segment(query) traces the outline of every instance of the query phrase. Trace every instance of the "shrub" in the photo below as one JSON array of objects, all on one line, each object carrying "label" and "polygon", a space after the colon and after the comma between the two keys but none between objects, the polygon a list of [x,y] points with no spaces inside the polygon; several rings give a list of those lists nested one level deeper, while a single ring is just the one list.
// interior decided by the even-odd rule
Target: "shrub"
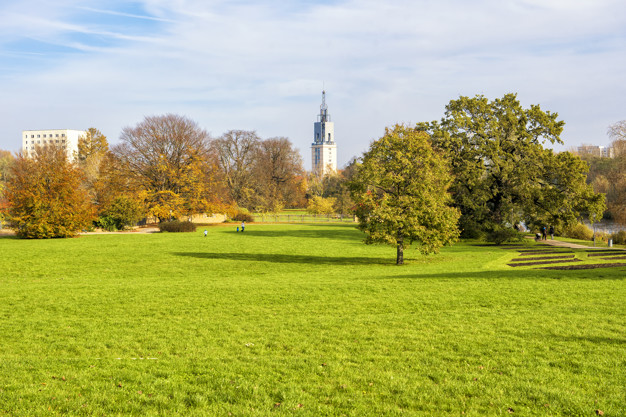
[{"label": "shrub", "polygon": [[237,214],[231,218],[235,221],[254,222],[254,217],[248,213],[247,213],[240,211]]},{"label": "shrub", "polygon": [[328,197],[330,198],[325,198],[318,196],[313,196],[309,201],[307,205],[307,211],[311,214],[333,214],[335,210],[336,198]]},{"label": "shrub", "polygon": [[100,216],[96,222],[96,225],[104,230],[109,231],[116,231],[117,229],[116,223],[115,219],[110,216],[106,215],[102,215],[104,216]]},{"label": "shrub", "polygon": [[132,226],[144,216],[144,210],[139,202],[126,196],[119,196],[112,201],[112,204],[100,215],[99,222],[102,228],[111,231],[118,230],[122,230],[129,226]]},{"label": "shrub", "polygon": [[590,228],[583,224],[577,223],[566,227],[563,231],[562,236],[574,239],[585,240],[592,240],[593,236],[593,232]]},{"label": "shrub", "polygon": [[491,230],[486,233],[486,237],[487,241],[493,242],[497,245],[507,242],[511,242],[520,241],[524,238],[523,234],[512,228],[497,225]]},{"label": "shrub", "polygon": [[613,241],[614,244],[625,245],[626,245],[626,232],[625,230],[621,230],[615,233],[614,233],[610,236]]},{"label": "shrub", "polygon": [[485,233],[481,226],[481,225],[466,217],[461,217],[459,223],[459,227],[461,231],[461,238],[466,239],[481,239],[485,238]]},{"label": "shrub", "polygon": [[162,222],[158,225],[161,232],[173,232],[171,233],[180,232],[196,232],[196,226],[194,223],[187,221],[182,222],[180,221],[169,221],[167,222]]}]

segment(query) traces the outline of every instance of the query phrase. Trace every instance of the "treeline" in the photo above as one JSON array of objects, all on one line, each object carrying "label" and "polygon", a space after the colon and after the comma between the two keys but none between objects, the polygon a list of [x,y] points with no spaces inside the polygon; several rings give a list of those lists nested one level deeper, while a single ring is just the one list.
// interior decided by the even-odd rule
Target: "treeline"
[{"label": "treeline", "polygon": [[589,166],[589,173],[586,181],[592,186],[595,192],[606,194],[607,211],[603,214],[606,220],[613,221],[626,225],[626,119],[614,124],[609,127],[608,134],[613,140],[610,146],[614,149],[614,158],[603,157],[588,155],[581,155],[581,158],[587,162]]},{"label": "treeline", "polygon": [[169,114],[164,116],[147,117],[135,126],[123,129],[119,144],[110,148],[106,137],[96,128],[90,128],[78,142],[78,151],[72,161],[68,159],[64,149],[50,146],[37,148],[29,155],[20,154],[14,159],[8,151],[1,154],[0,167],[4,213],[21,237],[67,237],[94,224],[110,230],[121,229],[146,217],[153,217],[163,221],[188,218],[196,214],[225,213],[232,217],[249,212],[277,212],[285,208],[302,208],[318,191],[309,191],[309,182],[322,192],[326,187],[315,184],[330,180],[310,180],[303,166],[302,158],[289,139],[282,137],[262,139],[253,131],[232,130],[215,139],[193,121],[181,116]]},{"label": "treeline", "polygon": [[[233,218],[252,212],[278,212],[285,208],[306,208],[313,213],[357,214],[369,241],[403,245],[418,241],[428,253],[458,235],[500,242],[519,238],[519,224],[536,230],[551,225],[561,231],[584,220],[598,222],[606,210],[604,192],[609,198],[609,212],[618,219],[624,206],[624,156],[594,164],[589,177],[587,164],[571,152],[555,153],[543,145],[559,143],[564,124],[557,115],[534,105],[524,109],[513,93],[491,101],[482,96],[464,97],[449,102],[441,120],[391,128],[360,158],[352,160],[341,172],[321,178],[306,174],[301,156],[286,137],[262,139],[253,131],[232,130],[215,139],[193,121],[179,115],[148,117],[133,127],[123,129],[119,143],[111,148],[99,130],[91,128],[80,142],[75,162],[69,162],[60,148],[38,148],[30,158],[20,154],[13,162],[10,155],[0,154],[4,211],[19,235],[27,237],[69,236],[95,222],[105,228],[122,228],[148,215],[163,220],[184,219],[198,213],[224,213]],[[448,217],[444,205],[454,209]],[[436,164],[446,169],[433,169]]]}]

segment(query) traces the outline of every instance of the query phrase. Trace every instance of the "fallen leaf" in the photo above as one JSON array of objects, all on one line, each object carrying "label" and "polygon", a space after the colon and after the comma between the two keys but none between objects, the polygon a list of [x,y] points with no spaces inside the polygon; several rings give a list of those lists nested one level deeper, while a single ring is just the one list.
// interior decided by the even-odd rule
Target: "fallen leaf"
[{"label": "fallen leaf", "polygon": [[513,412],[514,414],[514,410],[513,409],[509,407],[507,410],[508,412],[512,414]]},{"label": "fallen leaf", "polygon": [[596,411],[595,409],[596,414],[600,416],[603,416],[604,414],[605,413],[601,410],[597,409]]}]

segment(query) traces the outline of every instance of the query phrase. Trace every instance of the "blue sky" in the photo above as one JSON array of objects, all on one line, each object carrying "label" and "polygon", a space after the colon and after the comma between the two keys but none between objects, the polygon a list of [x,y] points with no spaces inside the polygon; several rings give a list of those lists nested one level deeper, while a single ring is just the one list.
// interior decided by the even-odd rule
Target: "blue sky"
[{"label": "blue sky", "polygon": [[19,150],[22,130],[97,127],[115,144],[123,127],[136,125],[144,116],[175,113],[191,118],[216,137],[230,129],[256,130],[261,137],[287,136],[300,150],[310,169],[310,145],[323,87],[327,92],[327,102],[335,127],[340,166],[361,153],[391,125],[441,119],[446,103],[460,96],[482,94],[492,99],[514,91],[524,105],[539,104],[543,109],[558,113],[566,123],[561,150],[585,143],[608,145],[607,126],[626,117],[626,3],[621,0],[399,0],[293,1],[145,0],[141,1],[25,0],[15,1],[0,0],[0,149]]}]

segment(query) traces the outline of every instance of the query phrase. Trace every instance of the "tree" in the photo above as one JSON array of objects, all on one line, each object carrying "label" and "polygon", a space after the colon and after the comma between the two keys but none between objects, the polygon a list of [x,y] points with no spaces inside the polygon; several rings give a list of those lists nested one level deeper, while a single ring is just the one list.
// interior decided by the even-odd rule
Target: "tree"
[{"label": "tree", "polygon": [[607,133],[611,139],[616,140],[626,140],[626,120],[621,120],[609,126]]},{"label": "tree", "polygon": [[5,194],[9,204],[8,214],[9,222],[20,238],[41,238],[70,237],[76,235],[80,230],[89,226],[94,217],[94,211],[87,192],[82,186],[82,172],[75,165],[68,161],[65,149],[55,146],[37,147],[31,156],[19,155],[12,166]]},{"label": "tree", "polygon": [[[523,109],[515,94],[507,94],[501,99],[490,101],[481,95],[473,98],[462,97],[449,103],[441,122],[419,123],[417,128],[430,133],[436,148],[444,151],[452,163],[452,169],[455,179],[451,188],[455,206],[459,208],[462,214],[460,222],[464,235],[470,237],[486,232],[493,233],[508,229],[520,221],[540,222],[552,220],[569,221],[577,212],[592,211],[596,199],[587,200],[594,194],[584,187],[569,187],[567,195],[558,187],[549,186],[558,178],[567,178],[567,173],[554,171],[561,169],[577,169],[572,175],[578,178],[586,173],[584,164],[574,163],[569,159],[567,164],[544,150],[543,143],[562,143],[559,136],[563,130],[564,122],[557,119],[559,114],[541,110],[538,105],[531,105],[529,109]],[[551,194],[555,201],[566,195],[574,201],[564,211],[549,210],[541,212],[535,206],[541,192]]]},{"label": "tree", "polygon": [[600,219],[606,208],[604,194],[594,192],[593,187],[586,182],[588,169],[587,164],[578,157],[568,152],[554,154],[552,150],[544,150],[542,161],[543,166],[540,186],[533,189],[533,193],[528,200],[524,202],[526,223],[538,227],[548,224],[561,228],[577,223],[580,217],[584,215],[592,223]]},{"label": "tree", "polygon": [[307,211],[312,214],[317,214],[325,215],[333,214],[335,211],[336,198],[326,198],[318,196],[313,196],[309,201],[307,207]]},{"label": "tree", "polygon": [[254,174],[253,170],[255,157],[260,143],[260,139],[254,131],[231,130],[223,134],[219,139],[212,141],[212,146],[217,157],[219,166],[230,194],[231,199],[241,207],[252,209],[254,204]]},{"label": "tree", "polygon": [[436,253],[441,246],[452,243],[459,235],[457,224],[459,213],[457,209],[448,206],[451,200],[448,191],[451,180],[448,163],[440,153],[433,150],[428,134],[397,124],[393,129],[387,128],[383,137],[372,143],[369,149],[364,155],[351,184],[352,194],[356,204],[356,214],[359,220],[359,228],[366,233],[365,243],[383,243],[396,246],[397,250],[396,265],[403,264],[403,250],[414,242],[418,243],[420,252],[424,254]]},{"label": "tree", "polygon": [[205,162],[209,155],[208,148],[209,135],[194,122],[182,116],[168,114],[163,116],[146,117],[138,126],[124,128],[120,138],[122,143],[113,150],[116,159],[132,183],[131,188],[146,191],[146,202],[152,213],[161,220],[202,212],[209,212],[216,197],[212,192],[212,178],[209,171],[210,165]]},{"label": "tree", "polygon": [[93,156],[103,156],[109,151],[109,147],[107,139],[99,130],[93,127],[90,127],[83,136],[80,137],[78,141],[78,150],[76,155],[76,159],[82,162]]},{"label": "tree", "polygon": [[277,212],[286,206],[292,207],[301,202],[304,196],[304,170],[301,156],[288,139],[283,137],[277,137],[264,140],[258,143],[254,160],[254,166],[253,170],[254,178],[253,187],[255,191],[255,207],[256,211]]},{"label": "tree", "polygon": [[4,190],[9,177],[10,170],[13,163],[15,159],[10,151],[0,150],[0,229],[2,226],[2,222],[4,218],[4,214],[8,208],[8,203],[4,195]]}]

